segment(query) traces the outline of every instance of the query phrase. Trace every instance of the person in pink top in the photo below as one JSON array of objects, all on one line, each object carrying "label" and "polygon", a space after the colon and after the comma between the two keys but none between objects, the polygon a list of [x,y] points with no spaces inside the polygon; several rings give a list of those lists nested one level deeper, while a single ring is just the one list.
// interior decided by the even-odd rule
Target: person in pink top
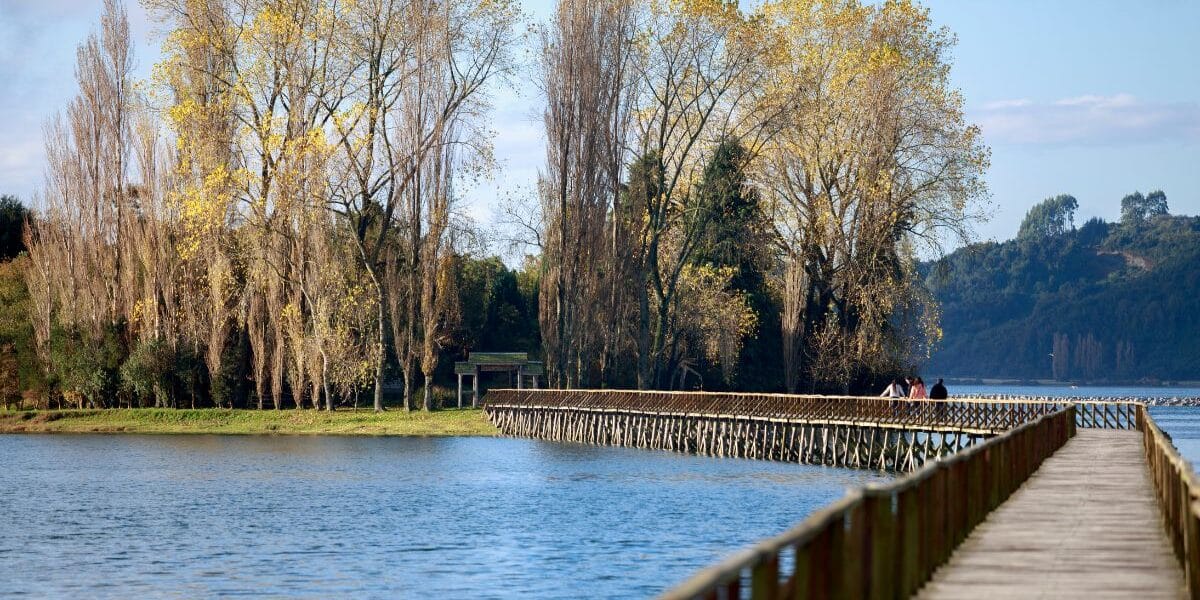
[{"label": "person in pink top", "polygon": [[928,397],[925,385],[921,377],[917,376],[910,388],[909,399],[925,399]]}]

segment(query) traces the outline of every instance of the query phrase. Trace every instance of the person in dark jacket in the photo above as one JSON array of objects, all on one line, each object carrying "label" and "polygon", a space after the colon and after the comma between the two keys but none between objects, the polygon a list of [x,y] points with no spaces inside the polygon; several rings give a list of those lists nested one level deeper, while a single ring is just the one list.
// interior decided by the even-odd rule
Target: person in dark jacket
[{"label": "person in dark jacket", "polygon": [[946,400],[948,397],[948,392],[943,383],[943,379],[939,378],[934,386],[930,390],[928,395],[931,400]]}]

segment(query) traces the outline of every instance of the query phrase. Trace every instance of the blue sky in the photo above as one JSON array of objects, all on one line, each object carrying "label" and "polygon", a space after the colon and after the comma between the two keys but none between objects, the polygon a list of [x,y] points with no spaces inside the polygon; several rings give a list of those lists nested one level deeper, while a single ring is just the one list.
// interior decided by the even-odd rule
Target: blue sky
[{"label": "blue sky", "polygon": [[[1078,221],[1094,216],[1116,220],[1121,196],[1135,190],[1164,189],[1174,214],[1200,214],[1200,3],[1181,0],[1134,2],[1103,1],[1017,1],[930,0],[926,2],[936,23],[949,27],[960,39],[954,55],[953,80],[965,96],[970,120],[981,125],[993,153],[988,179],[991,189],[991,220],[977,227],[980,239],[1012,237],[1027,208],[1046,197],[1069,192],[1080,200]],[[99,0],[0,0],[0,190],[29,200],[43,179],[42,124],[73,95],[74,47],[96,26]],[[536,87],[520,81],[505,86],[495,99],[496,154],[501,163],[496,178],[469,192],[464,210],[486,227],[494,223],[493,198],[530,192],[544,154],[538,120]],[[141,71],[145,75],[158,55],[153,28],[136,2],[128,2]],[[549,17],[551,0],[523,0],[528,13],[537,21]]]}]

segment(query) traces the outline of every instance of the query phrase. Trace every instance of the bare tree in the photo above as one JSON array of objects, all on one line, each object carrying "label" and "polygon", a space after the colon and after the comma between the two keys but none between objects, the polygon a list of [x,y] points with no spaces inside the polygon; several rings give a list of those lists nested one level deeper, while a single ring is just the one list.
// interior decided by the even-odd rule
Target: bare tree
[{"label": "bare tree", "polygon": [[[132,191],[127,186],[127,160],[131,147],[130,130],[134,105],[130,75],[133,65],[128,23],[124,8],[117,0],[105,0],[100,33],[91,35],[77,50],[76,77],[80,92],[69,104],[65,114],[54,118],[46,128],[47,182],[44,199],[48,218],[30,233],[29,244],[32,266],[29,283],[37,311],[35,318],[40,347],[46,348],[55,322],[83,334],[90,343],[99,344],[107,331],[128,319],[130,307],[127,291],[134,276],[129,273],[132,249],[129,236]],[[106,402],[95,386],[88,383],[86,389],[68,390],[95,406]]]},{"label": "bare tree", "polygon": [[540,316],[543,347],[548,360],[550,384],[570,387],[587,383],[591,367],[603,353],[611,325],[612,290],[620,288],[612,278],[616,267],[608,219],[617,201],[624,161],[630,85],[628,79],[635,12],[632,4],[623,0],[561,0],[552,24],[542,37],[542,75],[547,104],[543,120],[547,136],[547,162],[540,186],[544,221]]},{"label": "bare tree", "polygon": [[[434,257],[423,257],[425,213],[418,206],[423,201],[414,191],[430,163],[443,156],[449,143],[483,148],[488,141],[477,123],[486,108],[487,84],[510,69],[508,52],[518,14],[512,2],[451,2],[372,0],[360,3],[351,18],[345,51],[351,70],[333,123],[349,176],[331,197],[332,206],[352,230],[362,264],[376,292],[379,315],[378,333],[379,361],[375,376],[375,410],[383,410],[382,390],[385,364],[386,308],[392,306],[391,318],[402,326],[393,328],[396,353],[405,377],[405,407],[410,407],[413,368],[423,350],[421,264]],[[400,282],[399,299],[389,300],[389,286]],[[447,135],[452,127],[461,127],[461,137]],[[388,258],[390,252],[401,252],[404,257]],[[383,276],[388,264],[392,277]]]}]

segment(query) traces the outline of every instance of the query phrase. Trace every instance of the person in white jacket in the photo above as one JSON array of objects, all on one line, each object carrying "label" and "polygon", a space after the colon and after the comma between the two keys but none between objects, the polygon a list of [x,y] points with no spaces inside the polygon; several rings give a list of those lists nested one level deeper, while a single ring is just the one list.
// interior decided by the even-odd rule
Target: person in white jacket
[{"label": "person in white jacket", "polygon": [[880,395],[880,397],[899,398],[905,397],[905,391],[903,385],[899,379],[895,379]]}]

